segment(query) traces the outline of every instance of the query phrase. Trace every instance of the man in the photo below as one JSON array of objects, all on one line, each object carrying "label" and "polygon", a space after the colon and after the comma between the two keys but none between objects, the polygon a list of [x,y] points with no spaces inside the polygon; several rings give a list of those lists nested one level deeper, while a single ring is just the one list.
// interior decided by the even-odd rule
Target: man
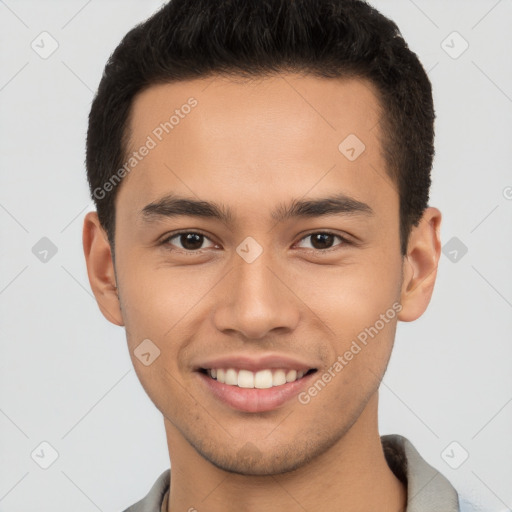
[{"label": "man", "polygon": [[163,472],[146,497],[128,511],[275,511],[279,510],[451,512],[459,510],[457,492],[445,478],[425,462],[408,440],[400,436],[378,436],[378,389],[391,355],[397,321],[413,321],[423,314],[432,295],[440,252],[440,211],[428,205],[435,119],[430,82],[416,55],[409,50],[394,23],[360,0],[271,0],[249,1],[172,0],[151,18],[128,33],[109,60],[91,109],[87,142],[87,173],[97,210],[85,217],[83,239],[90,283],[102,313],[112,323],[125,327],[130,354],[140,381],[164,419],[172,472]]}]

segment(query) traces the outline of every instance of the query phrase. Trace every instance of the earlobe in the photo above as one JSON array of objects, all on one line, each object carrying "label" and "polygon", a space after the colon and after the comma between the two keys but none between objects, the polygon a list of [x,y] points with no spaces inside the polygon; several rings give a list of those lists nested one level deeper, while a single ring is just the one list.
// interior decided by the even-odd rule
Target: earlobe
[{"label": "earlobe", "polygon": [[409,238],[407,252],[404,257],[401,296],[402,309],[398,316],[400,321],[413,321],[420,317],[426,309],[430,301],[433,292],[441,250],[440,232],[441,212],[436,208],[430,207],[425,210],[418,226],[412,228]]},{"label": "earlobe", "polygon": [[110,245],[107,237],[99,221],[97,212],[90,212],[84,217],[83,233],[82,240],[88,275],[91,288],[94,294],[100,309],[105,318],[116,325],[123,326],[124,324],[120,306]]}]

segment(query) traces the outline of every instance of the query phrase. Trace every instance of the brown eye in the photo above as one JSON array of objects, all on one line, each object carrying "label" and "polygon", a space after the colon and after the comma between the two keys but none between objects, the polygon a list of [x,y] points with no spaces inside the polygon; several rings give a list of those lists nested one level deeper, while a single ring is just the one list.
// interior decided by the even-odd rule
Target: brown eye
[{"label": "brown eye", "polygon": [[[164,240],[163,244],[173,246],[178,244],[178,248],[186,251],[197,251],[204,248],[203,245],[205,240],[209,240],[206,236],[200,233],[194,232],[182,232],[173,235]],[[177,242],[172,243],[171,240],[176,240]]]},{"label": "brown eye", "polygon": [[342,245],[348,241],[339,235],[327,232],[316,232],[308,235],[301,240],[301,242],[305,240],[310,239],[310,247],[305,247],[318,250],[322,250],[331,249],[334,245],[334,240],[338,239],[342,242],[335,245]]}]

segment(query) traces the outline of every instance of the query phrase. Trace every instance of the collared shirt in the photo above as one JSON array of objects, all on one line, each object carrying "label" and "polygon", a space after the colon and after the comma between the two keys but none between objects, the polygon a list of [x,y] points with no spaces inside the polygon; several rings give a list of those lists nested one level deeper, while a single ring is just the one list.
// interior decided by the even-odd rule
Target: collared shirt
[{"label": "collared shirt", "polygon": [[[457,492],[445,477],[423,459],[409,440],[402,436],[396,435],[387,435],[380,437],[387,463],[397,478],[405,484],[407,489],[407,505],[406,512],[459,512],[459,501]],[[160,475],[146,496],[140,501],[128,508],[123,512],[167,512],[170,480],[170,470],[168,469]]]}]

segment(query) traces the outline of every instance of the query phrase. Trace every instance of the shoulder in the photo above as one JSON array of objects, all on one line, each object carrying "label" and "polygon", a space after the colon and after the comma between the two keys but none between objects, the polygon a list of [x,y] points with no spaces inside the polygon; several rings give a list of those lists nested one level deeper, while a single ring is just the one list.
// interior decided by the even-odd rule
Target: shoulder
[{"label": "shoulder", "polygon": [[458,493],[448,480],[435,468],[427,463],[408,439],[402,436],[394,434],[381,436],[381,440],[385,456],[389,466],[396,476],[405,483],[408,495],[408,512],[431,512],[442,510],[446,512],[460,512]]},{"label": "shoulder", "polygon": [[169,487],[170,481],[170,469],[166,469],[157,479],[145,497],[122,512],[161,512],[161,508],[164,497]]}]

